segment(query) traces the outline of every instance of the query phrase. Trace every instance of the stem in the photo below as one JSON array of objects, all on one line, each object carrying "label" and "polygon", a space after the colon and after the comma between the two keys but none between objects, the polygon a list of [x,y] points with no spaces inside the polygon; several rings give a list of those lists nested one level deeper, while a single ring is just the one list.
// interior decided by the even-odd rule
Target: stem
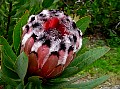
[{"label": "stem", "polygon": [[12,9],[12,2],[10,2],[9,5],[9,9],[8,18],[6,30],[7,31],[7,35],[8,37],[8,33],[10,24],[11,13]]}]

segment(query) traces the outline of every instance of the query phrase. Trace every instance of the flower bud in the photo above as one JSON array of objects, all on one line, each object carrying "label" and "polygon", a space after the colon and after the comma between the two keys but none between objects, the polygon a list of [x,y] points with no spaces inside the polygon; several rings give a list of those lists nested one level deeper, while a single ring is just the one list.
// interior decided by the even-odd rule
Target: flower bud
[{"label": "flower bud", "polygon": [[44,78],[52,78],[61,74],[64,69],[71,63],[74,58],[77,51],[81,48],[82,42],[82,32],[77,28],[75,23],[71,18],[70,16],[65,15],[62,11],[54,10],[43,10],[42,12],[36,15],[32,15],[30,16],[27,24],[23,27],[23,31],[21,43],[21,51],[24,51],[28,57],[29,61],[28,66],[28,74],[32,75],[36,75],[41,77]]}]

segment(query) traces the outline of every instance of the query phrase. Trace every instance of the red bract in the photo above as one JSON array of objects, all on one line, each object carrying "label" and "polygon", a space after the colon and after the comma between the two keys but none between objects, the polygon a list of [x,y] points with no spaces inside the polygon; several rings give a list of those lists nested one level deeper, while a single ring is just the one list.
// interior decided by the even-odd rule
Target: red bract
[{"label": "red bract", "polygon": [[52,17],[54,18],[48,19],[49,20],[44,23],[45,30],[53,29],[58,27],[59,23],[59,19],[56,17]]},{"label": "red bract", "polygon": [[82,42],[82,35],[81,31],[77,28],[75,22],[69,16],[65,15],[62,11],[54,10],[43,10],[42,12],[37,15],[34,15],[30,16],[30,17],[27,24],[23,27],[22,42],[21,47],[21,51],[23,51],[27,54],[29,61],[28,70],[28,74],[32,75],[36,75],[41,77],[44,78],[52,78],[61,74],[63,70],[67,67],[74,58],[77,51],[81,48]]}]

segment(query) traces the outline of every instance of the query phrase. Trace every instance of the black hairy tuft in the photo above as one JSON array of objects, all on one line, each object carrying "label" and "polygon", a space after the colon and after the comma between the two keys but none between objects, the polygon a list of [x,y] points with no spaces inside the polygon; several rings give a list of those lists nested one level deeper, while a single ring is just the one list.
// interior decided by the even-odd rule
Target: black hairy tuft
[{"label": "black hairy tuft", "polygon": [[71,50],[72,52],[74,49],[71,45],[68,50],[68,54]]},{"label": "black hairy tuft", "polygon": [[30,22],[34,21],[35,19],[35,17],[31,17],[31,21]]},{"label": "black hairy tuft", "polygon": [[44,35],[40,38],[39,39],[40,41],[46,38],[46,36]]},{"label": "black hairy tuft", "polygon": [[36,24],[32,24],[33,29],[34,28],[38,26],[40,26],[40,24],[38,23],[34,23]]},{"label": "black hairy tuft", "polygon": [[60,45],[60,49],[58,50],[64,50],[65,52],[66,48],[65,43],[61,42]]},{"label": "black hairy tuft", "polygon": [[36,40],[38,39],[35,37],[39,37],[33,33],[31,37],[32,37]]},{"label": "black hairy tuft", "polygon": [[51,45],[51,41],[49,39],[45,40],[46,41],[42,44],[45,45],[47,45],[50,49]]},{"label": "black hairy tuft", "polygon": [[34,51],[33,51],[29,54],[34,53],[38,58],[38,53]]},{"label": "black hairy tuft", "polygon": [[72,22],[72,25],[75,30],[76,26],[75,22]]},{"label": "black hairy tuft", "polygon": [[40,15],[39,13],[39,16],[43,16],[42,12]]},{"label": "black hairy tuft", "polygon": [[29,25],[26,25],[25,28],[27,29],[27,33],[29,30]]},{"label": "black hairy tuft", "polygon": [[57,55],[57,57],[59,57],[59,53],[56,51],[52,52],[51,51],[51,55]]},{"label": "black hairy tuft", "polygon": [[74,42],[76,43],[77,41],[77,37],[73,35]]}]

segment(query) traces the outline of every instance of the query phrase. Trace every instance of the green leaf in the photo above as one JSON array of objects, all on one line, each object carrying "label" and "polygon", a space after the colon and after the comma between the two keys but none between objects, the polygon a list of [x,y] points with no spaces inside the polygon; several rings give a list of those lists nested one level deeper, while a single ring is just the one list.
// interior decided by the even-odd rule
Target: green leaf
[{"label": "green leaf", "polygon": [[2,74],[13,79],[19,79],[18,75],[17,74],[17,73],[10,69],[5,65],[3,59],[1,63]]},{"label": "green leaf", "polygon": [[[17,57],[10,46],[6,40],[7,39],[5,39],[2,37],[0,37],[0,45],[2,45],[3,46],[6,53],[9,58],[10,58],[15,62]],[[3,51],[3,50],[2,49],[2,51]]]},{"label": "green leaf", "polygon": [[84,33],[87,28],[88,27],[90,22],[91,22],[91,17],[90,16],[86,16],[82,18],[76,22],[77,27]]},{"label": "green leaf", "polygon": [[76,84],[72,84],[68,86],[67,87],[67,88],[71,88],[84,89],[92,89],[106,81],[109,77],[110,76],[105,76],[107,75],[103,76],[99,78],[92,80],[91,80],[87,82],[83,82]]},{"label": "green leaf", "polygon": [[77,67],[73,66],[75,67],[70,67],[65,69],[61,75],[60,74],[59,78],[66,78],[70,77],[75,74],[78,70],[78,67]]},{"label": "green leaf", "polygon": [[24,87],[23,83],[21,83],[15,88],[18,89],[24,89]]},{"label": "green leaf", "polygon": [[[58,84],[68,82],[68,79],[66,78],[54,78],[47,81],[51,84]],[[45,84],[45,86],[46,86],[46,85]]]},{"label": "green leaf", "polygon": [[3,79],[5,83],[13,86],[17,86],[17,84],[15,80],[4,75],[2,77],[2,81]]},{"label": "green leaf", "polygon": [[69,80],[69,81],[55,85],[52,85],[54,86],[50,89],[62,89],[67,88],[65,87],[71,85],[71,84],[76,82],[78,80],[86,76],[87,75],[81,75],[83,76],[78,76],[74,78]]},{"label": "green leaf", "polygon": [[79,68],[79,70],[81,70],[85,67],[92,63],[99,58],[109,51],[111,49],[108,47],[100,47],[92,49],[77,57],[76,57],[70,65],[69,67],[71,67],[75,66]]},{"label": "green leaf", "polygon": [[32,82],[28,82],[25,87],[24,89],[33,89],[32,86]]},{"label": "green leaf", "polygon": [[28,66],[28,59],[25,53],[23,51],[18,57],[15,65],[15,69],[17,73],[21,80],[24,80],[24,78],[26,74]]},{"label": "green leaf", "polygon": [[9,85],[8,85],[3,88],[5,89],[13,89],[13,86]]},{"label": "green leaf", "polygon": [[43,8],[47,8],[51,6],[54,1],[55,0],[43,0],[42,4]]},{"label": "green leaf", "polygon": [[40,77],[37,76],[31,76],[33,77],[29,77],[28,81],[31,82],[32,82],[32,87],[36,87],[38,89],[42,89],[41,83],[43,82],[38,78]]},{"label": "green leaf", "polygon": [[1,69],[0,71],[0,85],[6,84],[5,83],[2,79],[1,80],[2,74]]},{"label": "green leaf", "polygon": [[27,23],[28,15],[29,17],[29,12],[27,10],[26,12],[21,18],[15,26],[14,28],[13,35],[13,44],[16,54],[19,54],[20,50],[19,52],[20,46],[21,35],[22,27]]},{"label": "green leaf", "polygon": [[7,57],[3,51],[1,57],[2,55],[1,59],[2,57],[2,61],[7,68],[13,71],[14,71],[14,61],[10,58],[8,56]]},{"label": "green leaf", "polygon": [[0,81],[0,85],[4,85],[5,83],[1,78]]}]

